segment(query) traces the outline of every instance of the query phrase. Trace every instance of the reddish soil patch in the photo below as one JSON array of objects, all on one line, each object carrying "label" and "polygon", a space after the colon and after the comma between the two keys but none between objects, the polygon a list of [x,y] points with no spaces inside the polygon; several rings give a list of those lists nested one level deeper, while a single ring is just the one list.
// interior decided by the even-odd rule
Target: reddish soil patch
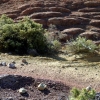
[{"label": "reddish soil patch", "polygon": [[[69,89],[71,89],[67,86],[66,86],[62,83],[51,81],[50,80],[36,79],[29,77],[24,77],[17,75],[18,76],[11,75],[9,75],[5,77],[0,79],[0,87],[1,85],[0,92],[0,99],[3,100],[9,100],[11,99],[7,99],[7,98],[11,98],[14,100],[31,100],[29,99],[34,100],[60,100],[62,98],[66,98],[67,100]],[[48,88],[42,91],[39,91],[37,88],[38,84],[42,82],[46,84]],[[27,89],[27,93],[21,95],[18,91],[19,87],[20,88],[23,87],[26,89]]]}]

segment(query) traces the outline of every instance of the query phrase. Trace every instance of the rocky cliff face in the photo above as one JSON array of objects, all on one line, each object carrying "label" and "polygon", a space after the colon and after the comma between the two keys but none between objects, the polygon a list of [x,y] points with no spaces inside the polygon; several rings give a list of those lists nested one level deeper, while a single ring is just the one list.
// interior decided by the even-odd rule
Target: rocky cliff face
[{"label": "rocky cliff face", "polygon": [[0,9],[0,14],[6,14],[13,19],[17,21],[18,20],[22,19],[24,16],[28,16],[36,22],[43,24],[44,27],[48,27],[51,24],[56,25],[57,29],[60,30],[62,35],[61,40],[67,41],[66,40],[70,37],[79,36],[77,35],[83,36],[94,41],[95,41],[99,42],[100,38],[100,0],[93,1],[93,0],[56,0],[57,1],[51,0],[36,0],[38,1],[32,0],[17,0],[19,1],[8,0],[8,3],[7,0],[2,0],[2,2],[0,5],[1,11]]}]

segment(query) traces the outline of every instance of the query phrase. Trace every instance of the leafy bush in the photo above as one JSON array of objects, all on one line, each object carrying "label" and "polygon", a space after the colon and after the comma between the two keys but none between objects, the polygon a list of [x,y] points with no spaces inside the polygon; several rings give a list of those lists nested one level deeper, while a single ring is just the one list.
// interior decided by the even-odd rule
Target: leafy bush
[{"label": "leafy bush", "polygon": [[0,51],[9,52],[14,52],[19,54],[23,54],[28,52],[26,51],[30,49],[35,49],[40,53],[45,53],[47,51],[48,47],[47,41],[44,35],[45,30],[42,27],[42,25],[34,22],[28,18],[25,18],[17,23],[14,23],[12,19],[8,18],[6,15],[2,15],[0,19]]},{"label": "leafy bush", "polygon": [[94,53],[97,48],[97,47],[92,40],[86,40],[86,38],[82,37],[77,37],[79,38],[75,38],[77,39],[71,42],[70,43],[69,45],[71,50],[75,53],[86,52],[86,53],[91,52],[89,53]]},{"label": "leafy bush", "polygon": [[71,91],[71,95],[70,100],[95,100],[95,97],[96,93],[93,89],[89,91],[88,91],[85,89],[80,90],[76,88],[73,88]]}]

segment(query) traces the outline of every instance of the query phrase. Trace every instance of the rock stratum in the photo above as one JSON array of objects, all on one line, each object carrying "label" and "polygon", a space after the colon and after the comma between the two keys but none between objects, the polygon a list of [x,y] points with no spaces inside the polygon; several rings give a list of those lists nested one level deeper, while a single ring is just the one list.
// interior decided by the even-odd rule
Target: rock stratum
[{"label": "rock stratum", "polygon": [[85,37],[94,41],[99,44],[100,36],[100,0],[92,1],[94,0],[55,0],[57,1],[51,0],[14,0],[4,0],[0,1],[0,15],[5,14],[16,21],[20,20],[21,19],[26,16],[30,17],[33,20],[38,23],[43,24],[43,25],[45,28],[50,27],[48,26],[52,24],[54,25],[58,28],[56,29],[62,32],[61,33],[60,36],[58,36],[61,42],[66,42],[64,41],[71,39],[69,38],[75,37],[79,35]]}]

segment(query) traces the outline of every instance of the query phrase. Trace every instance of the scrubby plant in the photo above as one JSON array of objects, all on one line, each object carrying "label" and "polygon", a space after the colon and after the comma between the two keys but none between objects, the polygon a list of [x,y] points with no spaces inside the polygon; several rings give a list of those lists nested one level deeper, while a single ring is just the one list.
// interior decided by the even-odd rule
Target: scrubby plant
[{"label": "scrubby plant", "polygon": [[69,44],[69,46],[72,52],[77,53],[83,53],[81,52],[88,53],[95,53],[95,51],[97,48],[96,44],[93,44],[95,43],[91,40],[87,40],[86,38],[82,37],[77,37],[76,40],[72,40]]},{"label": "scrubby plant", "polygon": [[55,51],[59,51],[60,47],[61,49],[61,43],[57,40],[55,40],[51,42],[52,46],[50,47]]},{"label": "scrubby plant", "polygon": [[14,52],[19,54],[23,54],[28,52],[26,51],[30,49],[35,49],[40,53],[46,53],[46,52],[48,48],[48,44],[45,36],[44,35],[45,31],[42,27],[42,25],[34,22],[30,19],[29,18],[25,18],[17,23],[14,23],[12,19],[8,18],[6,15],[2,15],[0,19],[0,51]]},{"label": "scrubby plant", "polygon": [[93,89],[89,91],[85,89],[80,90],[76,88],[73,88],[71,91],[71,93],[70,100],[95,100],[95,97],[96,93]]}]

